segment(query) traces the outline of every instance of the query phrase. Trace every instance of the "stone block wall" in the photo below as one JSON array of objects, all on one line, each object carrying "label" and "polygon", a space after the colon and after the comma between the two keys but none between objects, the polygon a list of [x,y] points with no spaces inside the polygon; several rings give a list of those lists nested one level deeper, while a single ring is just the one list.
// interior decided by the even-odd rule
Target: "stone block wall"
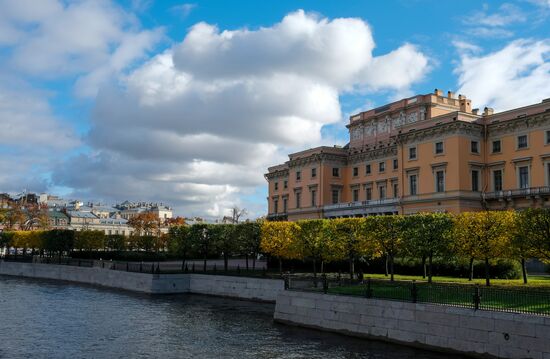
[{"label": "stone block wall", "polygon": [[190,274],[190,292],[192,293],[232,297],[254,300],[274,302],[280,292],[284,291],[284,284],[283,280],[230,276],[214,275]]},{"label": "stone block wall", "polygon": [[412,303],[292,291],[283,291],[277,298],[274,317],[276,321],[357,336],[361,336],[439,350],[455,351],[479,357],[495,357],[515,359],[525,358],[550,359],[550,317],[486,311],[475,311],[471,309],[438,305]]}]

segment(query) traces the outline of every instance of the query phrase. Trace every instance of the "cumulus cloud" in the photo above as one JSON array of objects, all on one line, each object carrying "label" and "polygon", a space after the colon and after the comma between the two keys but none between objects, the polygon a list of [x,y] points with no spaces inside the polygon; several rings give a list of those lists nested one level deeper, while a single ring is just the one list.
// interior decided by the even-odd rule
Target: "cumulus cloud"
[{"label": "cumulus cloud", "polygon": [[10,66],[29,75],[50,79],[90,73],[80,79],[76,89],[78,95],[94,97],[97,89],[103,82],[143,57],[162,37],[162,29],[141,30],[136,17],[107,0],[88,0],[67,2],[58,0],[35,1],[31,0],[0,0],[0,47],[10,48]]},{"label": "cumulus cloud", "polygon": [[419,49],[408,43],[385,55],[373,57],[372,52],[375,45],[369,25],[360,19],[344,18],[331,20],[297,10],[272,26],[255,29],[222,30],[205,22],[192,26],[182,42],[154,57],[122,78],[119,86],[105,87],[99,92],[92,118],[92,127],[87,139],[94,151],[93,155],[74,158],[67,166],[71,171],[61,169],[54,178],[63,185],[79,189],[85,193],[120,199],[124,197],[158,198],[183,207],[184,214],[221,215],[224,209],[235,203],[246,206],[239,198],[254,193],[259,186],[265,186],[263,175],[267,167],[284,161],[288,152],[321,143],[321,127],[342,120],[339,97],[344,91],[405,91],[429,71],[429,60]]},{"label": "cumulus cloud", "polygon": [[489,106],[501,111],[531,104],[550,97],[550,51],[550,40],[532,40],[521,39],[512,42],[500,50],[486,54],[478,54],[462,51],[460,62],[455,71],[459,77],[458,81],[460,87],[459,91],[472,99],[474,106]]}]

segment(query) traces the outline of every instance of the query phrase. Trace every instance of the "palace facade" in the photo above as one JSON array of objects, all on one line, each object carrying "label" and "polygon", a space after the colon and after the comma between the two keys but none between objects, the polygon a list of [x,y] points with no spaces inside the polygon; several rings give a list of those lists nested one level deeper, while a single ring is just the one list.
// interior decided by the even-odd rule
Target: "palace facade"
[{"label": "palace facade", "polygon": [[354,217],[378,214],[408,214],[430,211],[450,212],[475,211],[485,209],[513,209],[550,206],[550,98],[540,103],[495,114],[490,107],[481,111],[471,108],[471,100],[461,95],[456,96],[450,91],[445,95],[437,88],[434,93],[419,95],[351,116],[348,126],[350,136],[349,143],[343,147],[318,147],[291,154],[287,162],[269,168],[265,176],[269,185],[268,208],[268,220],[293,220],[319,218]]}]

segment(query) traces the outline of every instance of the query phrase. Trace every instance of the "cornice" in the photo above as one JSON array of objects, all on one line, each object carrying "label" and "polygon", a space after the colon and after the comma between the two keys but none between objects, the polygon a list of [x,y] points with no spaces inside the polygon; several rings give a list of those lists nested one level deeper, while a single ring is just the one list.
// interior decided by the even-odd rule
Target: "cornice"
[{"label": "cornice", "polygon": [[550,113],[544,112],[519,118],[508,120],[501,122],[492,123],[487,125],[489,137],[496,137],[508,134],[531,129],[550,125]]},{"label": "cornice", "polygon": [[289,173],[289,170],[287,169],[283,169],[285,170],[279,170],[272,172],[271,172],[264,174],[264,178],[267,180],[276,179],[274,178],[288,177]]},{"label": "cornice", "polygon": [[317,153],[309,156],[296,159],[285,162],[288,164],[289,168],[303,166],[312,163],[333,162],[337,162],[342,164],[346,164],[348,156],[347,153],[342,154],[326,153]]},{"label": "cornice", "polygon": [[483,125],[462,121],[455,121],[427,128],[399,134],[396,136],[399,142],[404,144],[422,142],[436,138],[440,138],[445,135],[454,134],[462,135],[481,138],[483,134]]},{"label": "cornice", "polygon": [[350,163],[354,164],[357,163],[370,161],[384,158],[397,156],[397,145],[390,145],[392,146],[383,147],[371,150],[368,150],[364,152],[355,153],[350,155],[349,159]]}]

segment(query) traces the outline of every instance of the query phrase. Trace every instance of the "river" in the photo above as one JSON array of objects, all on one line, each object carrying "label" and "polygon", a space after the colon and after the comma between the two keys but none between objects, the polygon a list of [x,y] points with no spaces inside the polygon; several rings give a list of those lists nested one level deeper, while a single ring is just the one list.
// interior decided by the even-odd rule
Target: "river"
[{"label": "river", "polygon": [[0,276],[0,358],[240,358],[310,358],[435,359],[440,358],[453,359],[451,355],[434,353],[381,342],[350,338],[334,334],[276,324],[272,322],[273,305],[197,295],[151,296],[78,285]]}]

